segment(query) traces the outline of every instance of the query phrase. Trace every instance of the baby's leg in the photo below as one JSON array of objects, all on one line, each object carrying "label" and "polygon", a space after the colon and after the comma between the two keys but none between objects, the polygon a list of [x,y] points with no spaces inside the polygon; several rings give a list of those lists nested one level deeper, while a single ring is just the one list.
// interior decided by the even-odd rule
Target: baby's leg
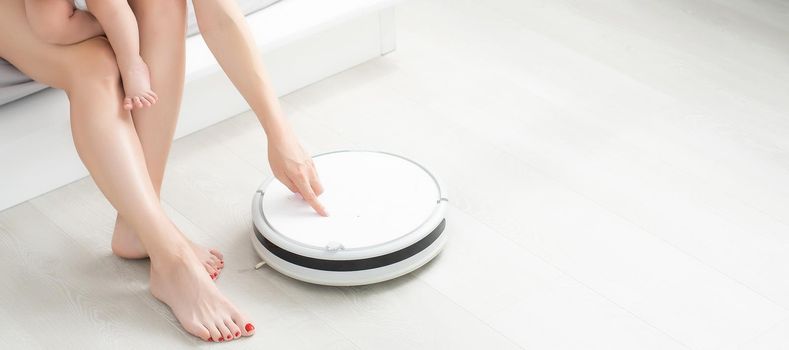
[{"label": "baby's leg", "polygon": [[67,45],[83,41],[102,34],[101,27],[95,18],[88,13],[83,11],[75,11],[70,0],[26,0],[25,3],[26,14],[30,25],[36,35],[44,41],[51,44]]},{"label": "baby's leg", "polygon": [[158,100],[158,96],[153,92],[150,86],[150,75],[147,66],[140,55],[139,34],[137,20],[126,0],[87,0],[87,8],[97,19],[101,25],[115,53],[122,79],[125,92],[124,109],[147,107],[153,104]]}]

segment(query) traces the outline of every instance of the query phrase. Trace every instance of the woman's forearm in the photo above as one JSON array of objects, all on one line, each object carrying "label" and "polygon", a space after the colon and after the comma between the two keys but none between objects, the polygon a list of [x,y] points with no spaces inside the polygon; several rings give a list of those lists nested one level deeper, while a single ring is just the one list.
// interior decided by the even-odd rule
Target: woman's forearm
[{"label": "woman's forearm", "polygon": [[268,137],[268,158],[272,172],[277,179],[295,193],[299,193],[312,207],[316,212],[323,216],[329,215],[317,197],[324,191],[311,157],[301,146],[284,117],[276,95],[269,81],[262,64],[260,54],[243,16],[234,0],[193,0],[198,24],[205,41],[222,68],[256,114]]},{"label": "woman's forearm", "polygon": [[246,23],[243,15],[234,0],[194,0],[193,2],[199,28],[207,45],[224,71],[255,113],[269,138],[275,139],[286,133],[290,132],[289,125],[285,120],[275,92],[271,85],[262,63],[260,53],[255,44],[254,39]]}]

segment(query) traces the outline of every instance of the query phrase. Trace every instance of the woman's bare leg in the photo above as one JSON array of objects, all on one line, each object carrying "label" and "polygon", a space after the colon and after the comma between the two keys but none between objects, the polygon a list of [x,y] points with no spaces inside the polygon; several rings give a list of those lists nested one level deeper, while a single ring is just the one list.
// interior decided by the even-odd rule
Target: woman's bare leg
[{"label": "woman's bare leg", "polygon": [[[80,156],[103,193],[132,226],[151,257],[151,273],[150,288],[154,296],[168,305],[187,331],[203,339],[232,339],[241,335],[241,330],[247,323],[244,316],[219,292],[205,272],[205,268],[189,244],[163,211],[146,168],[143,152],[130,115],[123,110],[117,97],[121,96],[120,82],[116,81],[114,92],[106,82],[95,88],[85,88],[86,82],[78,82],[84,87],[67,89],[72,105],[72,130]],[[116,111],[117,116],[101,116],[108,111]],[[105,96],[97,95],[98,90],[106,91]],[[92,103],[98,98],[104,103]]]},{"label": "woman's bare leg", "polygon": [[[132,113],[136,130],[142,146],[151,180],[158,195],[160,192],[168,156],[179,113],[184,81],[185,39],[186,5],[184,0],[161,1],[157,0],[136,0],[129,2],[139,22],[142,55],[151,70],[151,83],[161,98],[160,102],[149,108],[134,110]],[[119,215],[116,220],[112,243],[113,252],[118,256],[131,259],[147,258],[148,254],[128,223]],[[202,247],[190,241],[195,253],[204,264],[207,271],[214,279],[220,272],[224,265],[222,254],[218,250]]]},{"label": "woman's bare leg", "polygon": [[[4,57],[34,79],[65,90],[70,100],[72,131],[78,153],[98,186],[111,203],[132,226],[151,257],[151,293],[169,306],[187,331],[206,340],[222,336],[227,339],[241,335],[250,335],[254,330],[243,315],[219,292],[215,284],[206,275],[202,265],[187,242],[165,214],[161,207],[146,167],[141,145],[129,113],[121,108],[122,89],[114,55],[106,40],[99,38],[68,46],[48,45],[34,36],[25,19],[23,3],[15,0],[0,0],[0,31],[15,35],[0,37],[0,57]],[[231,326],[239,331],[232,335]]]}]

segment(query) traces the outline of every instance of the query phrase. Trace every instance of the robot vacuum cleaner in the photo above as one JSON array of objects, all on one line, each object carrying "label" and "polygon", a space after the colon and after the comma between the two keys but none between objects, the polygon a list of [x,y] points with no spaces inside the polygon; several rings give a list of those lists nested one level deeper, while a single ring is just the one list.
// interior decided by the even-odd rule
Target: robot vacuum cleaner
[{"label": "robot vacuum cleaner", "polygon": [[447,199],[445,189],[437,177],[420,164],[405,157],[380,151],[345,150],[315,155],[313,160],[324,188],[319,198],[329,213],[328,217],[320,216],[297,194],[272,177],[264,182],[254,196],[252,207],[254,224],[251,239],[255,250],[267,264],[283,274],[302,281],[323,285],[346,286],[369,284],[392,279],[412,271],[427,263],[440,252],[447,239],[445,232]]}]

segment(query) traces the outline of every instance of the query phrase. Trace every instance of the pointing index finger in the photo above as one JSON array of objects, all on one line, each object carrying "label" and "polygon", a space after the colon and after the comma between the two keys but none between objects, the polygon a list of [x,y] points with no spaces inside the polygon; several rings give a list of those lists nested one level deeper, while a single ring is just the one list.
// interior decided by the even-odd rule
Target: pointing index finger
[{"label": "pointing index finger", "polygon": [[314,192],[311,186],[309,181],[305,178],[301,178],[296,184],[301,195],[317,213],[325,217],[329,215],[325,208],[320,202]]}]

